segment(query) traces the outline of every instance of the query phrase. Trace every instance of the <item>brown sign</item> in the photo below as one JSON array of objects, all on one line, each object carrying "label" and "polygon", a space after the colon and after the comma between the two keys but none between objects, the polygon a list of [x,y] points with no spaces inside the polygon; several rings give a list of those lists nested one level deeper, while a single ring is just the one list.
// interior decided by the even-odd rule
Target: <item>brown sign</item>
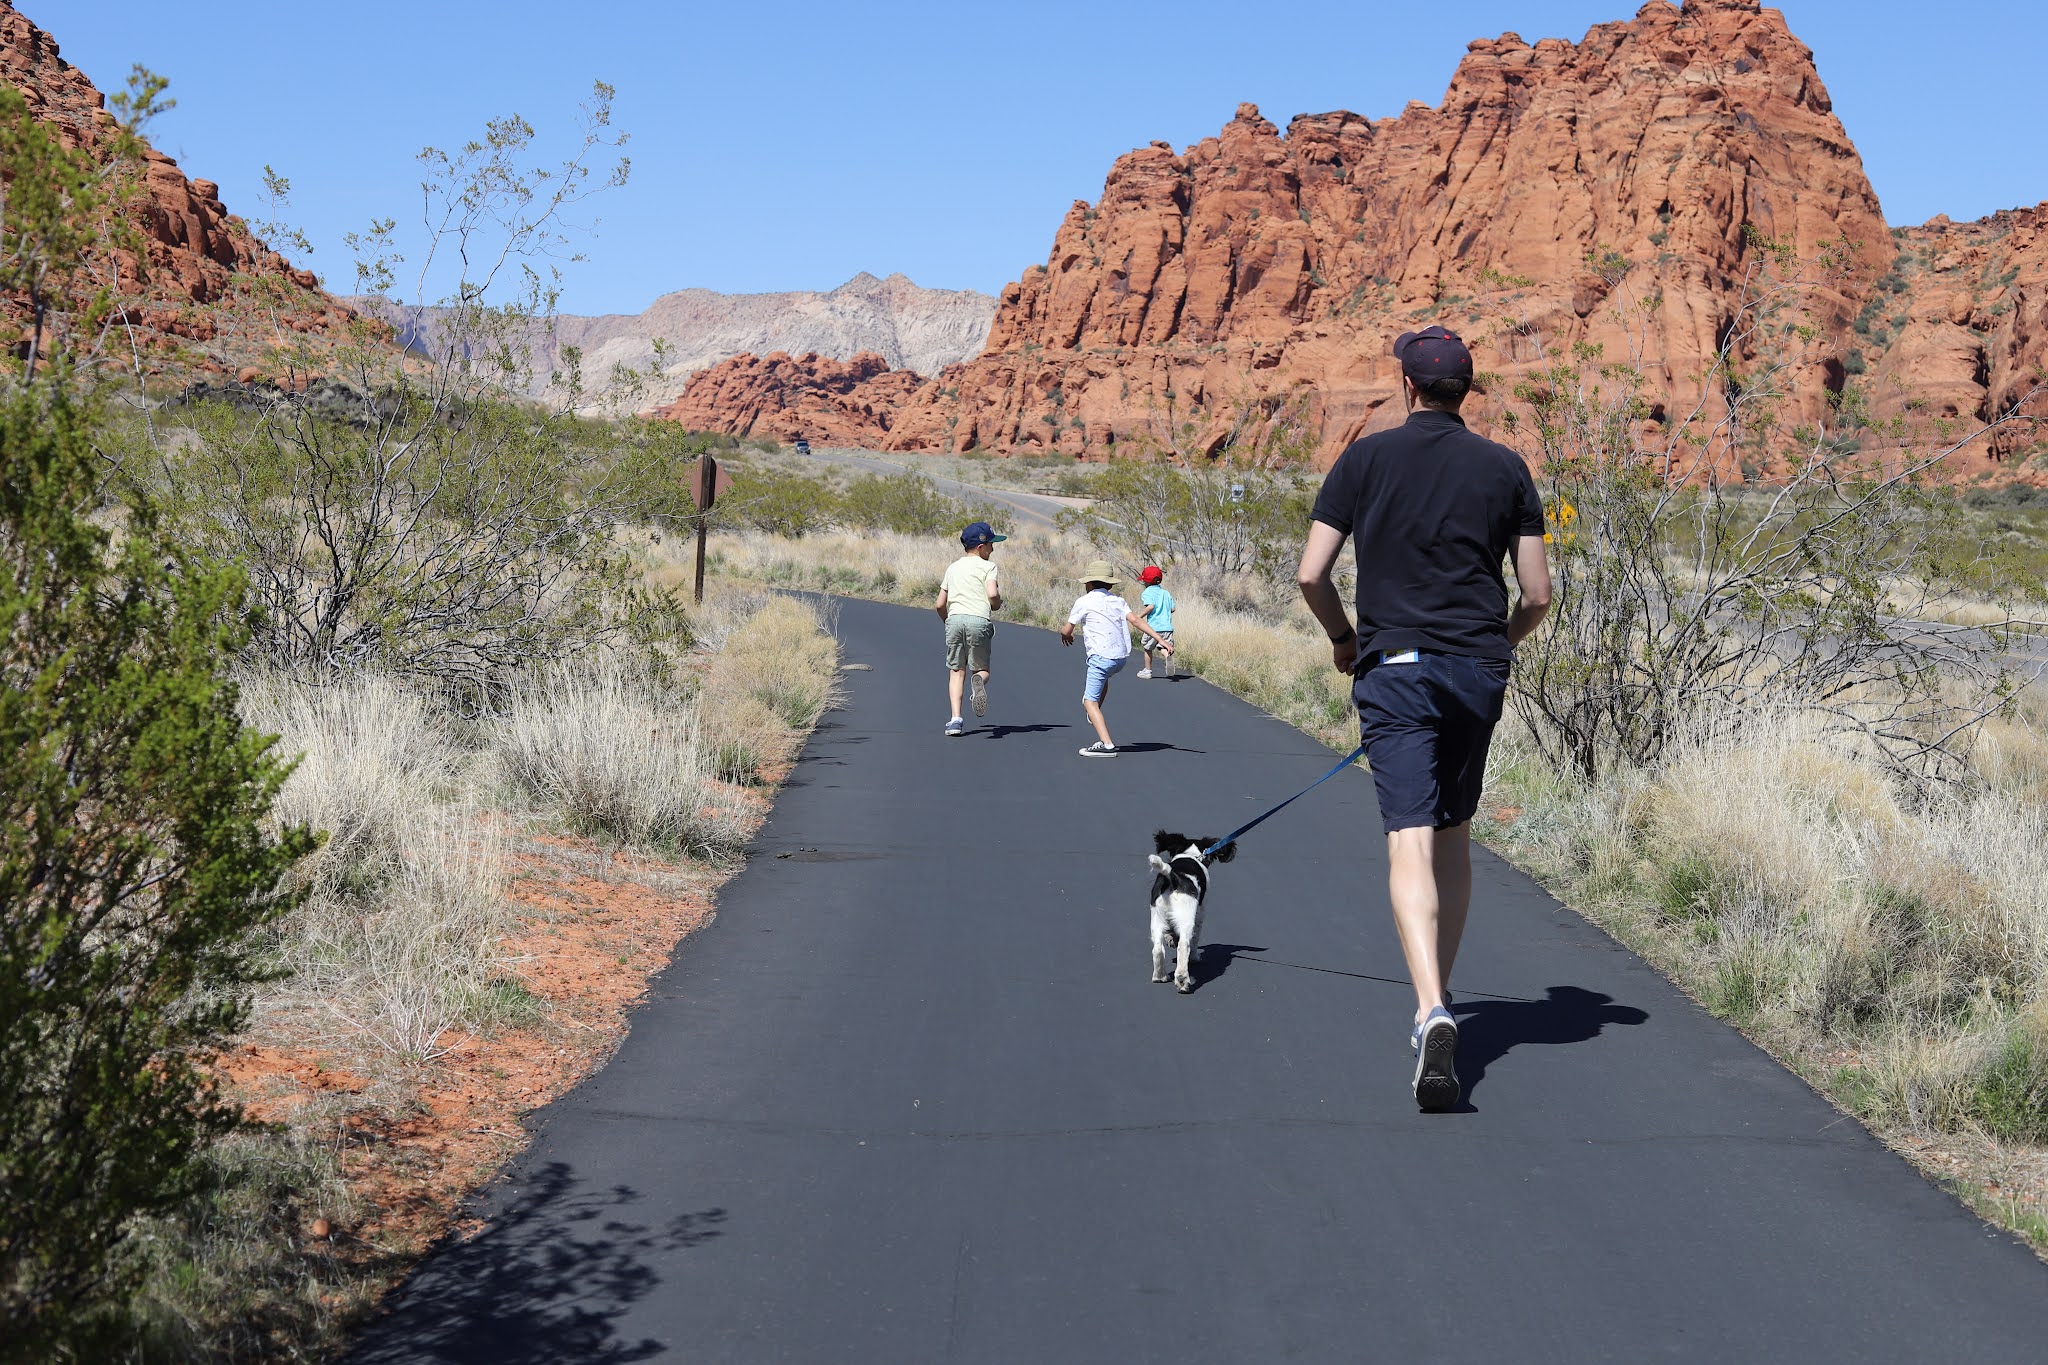
[{"label": "brown sign", "polygon": [[688,476],[688,484],[696,506],[701,510],[707,510],[715,504],[716,499],[730,490],[732,477],[713,457],[706,455],[701,457]]}]

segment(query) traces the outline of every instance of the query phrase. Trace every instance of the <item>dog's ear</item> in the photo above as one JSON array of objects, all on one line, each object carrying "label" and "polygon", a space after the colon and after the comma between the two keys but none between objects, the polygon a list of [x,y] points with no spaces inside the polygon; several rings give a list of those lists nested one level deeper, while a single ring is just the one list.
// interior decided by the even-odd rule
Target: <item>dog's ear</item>
[{"label": "dog's ear", "polygon": [[1189,842],[1180,835],[1161,829],[1155,832],[1155,852],[1162,854],[1170,854],[1179,852]]},{"label": "dog's ear", "polygon": [[[1210,855],[1208,861],[1215,863],[1226,863],[1233,860],[1237,851],[1237,844],[1233,842],[1224,846]],[[1214,843],[1214,839],[1204,839],[1199,842],[1205,847]]]}]

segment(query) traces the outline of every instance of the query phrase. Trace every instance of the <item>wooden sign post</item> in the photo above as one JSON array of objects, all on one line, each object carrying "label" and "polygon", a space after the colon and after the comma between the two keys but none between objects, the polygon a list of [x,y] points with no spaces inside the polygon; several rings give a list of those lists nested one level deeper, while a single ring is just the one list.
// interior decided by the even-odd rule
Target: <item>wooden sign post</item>
[{"label": "wooden sign post", "polygon": [[714,505],[716,498],[730,488],[730,476],[709,453],[699,458],[691,478],[693,500],[699,512],[696,529],[694,602],[702,604],[706,569],[708,513]]}]

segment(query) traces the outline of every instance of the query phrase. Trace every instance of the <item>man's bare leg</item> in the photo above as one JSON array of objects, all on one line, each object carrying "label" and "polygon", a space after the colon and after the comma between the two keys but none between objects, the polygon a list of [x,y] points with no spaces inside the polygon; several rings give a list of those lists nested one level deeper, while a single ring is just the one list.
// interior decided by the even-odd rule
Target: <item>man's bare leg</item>
[{"label": "man's bare leg", "polygon": [[949,670],[949,694],[951,707],[950,718],[958,718],[963,716],[962,706],[965,687],[966,670]]},{"label": "man's bare leg", "polygon": [[1436,941],[1440,992],[1447,992],[1466,922],[1471,896],[1470,830],[1468,822],[1434,832],[1433,866],[1438,906]]},{"label": "man's bare leg", "polygon": [[[1419,1022],[1442,1003],[1442,991],[1448,965],[1441,952],[1446,924],[1436,869],[1437,834],[1426,826],[1394,831],[1388,834],[1390,899],[1402,948],[1418,1001],[1415,1019]],[[1462,910],[1456,916],[1462,929]],[[1457,941],[1452,937],[1452,956]]]}]

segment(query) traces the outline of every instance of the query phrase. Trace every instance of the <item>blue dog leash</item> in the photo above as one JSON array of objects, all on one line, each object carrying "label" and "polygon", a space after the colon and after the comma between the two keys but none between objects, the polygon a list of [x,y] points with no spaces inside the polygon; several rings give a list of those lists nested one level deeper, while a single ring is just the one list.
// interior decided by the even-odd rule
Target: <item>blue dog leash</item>
[{"label": "blue dog leash", "polygon": [[1327,773],[1308,786],[1232,832],[1201,853],[1205,864],[1210,857],[1312,790],[1333,778],[1364,755],[1366,746],[1362,743]]}]

